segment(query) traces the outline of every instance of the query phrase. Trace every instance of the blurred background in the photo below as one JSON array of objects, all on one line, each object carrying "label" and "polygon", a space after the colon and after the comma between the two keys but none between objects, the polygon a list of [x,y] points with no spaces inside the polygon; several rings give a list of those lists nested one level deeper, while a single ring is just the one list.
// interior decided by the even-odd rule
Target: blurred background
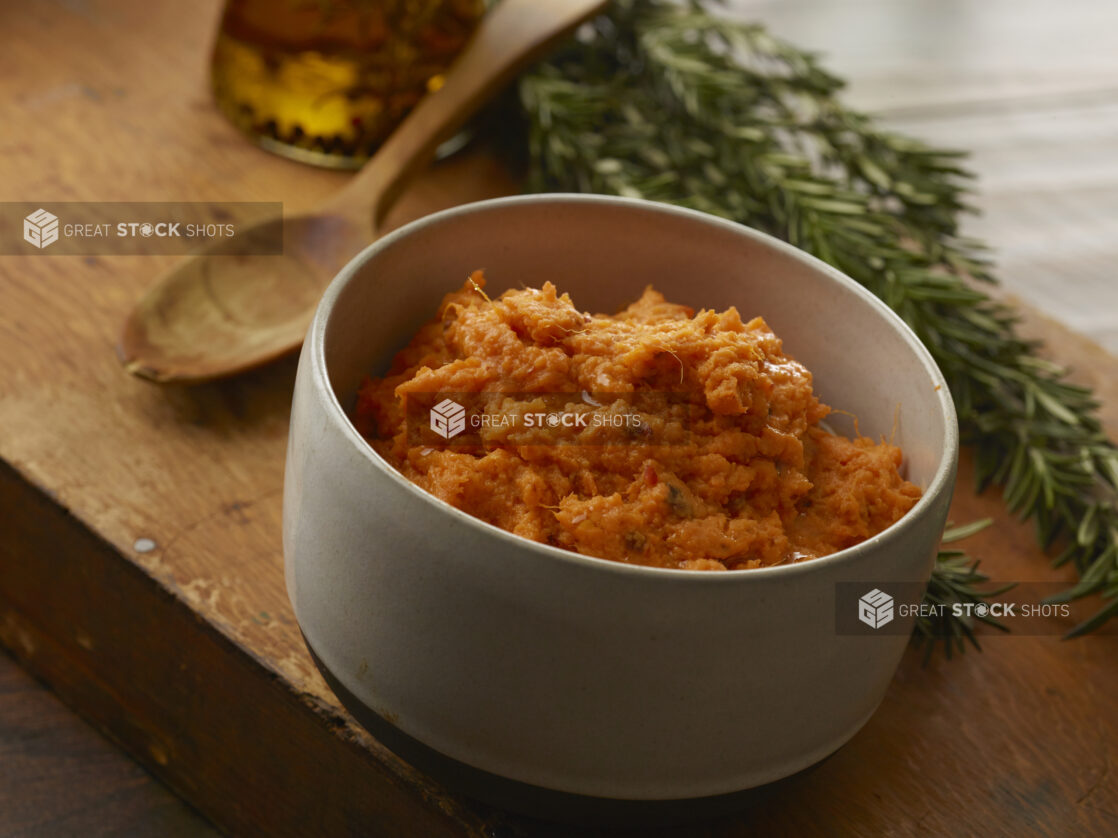
[{"label": "blurred background", "polygon": [[1118,3],[1096,0],[730,0],[733,15],[766,23],[773,33],[824,55],[826,67],[849,81],[847,101],[882,118],[887,125],[935,145],[972,151],[969,165],[978,175],[974,203],[983,213],[969,221],[968,230],[992,246],[1006,290],[1118,353],[1118,150]]}]

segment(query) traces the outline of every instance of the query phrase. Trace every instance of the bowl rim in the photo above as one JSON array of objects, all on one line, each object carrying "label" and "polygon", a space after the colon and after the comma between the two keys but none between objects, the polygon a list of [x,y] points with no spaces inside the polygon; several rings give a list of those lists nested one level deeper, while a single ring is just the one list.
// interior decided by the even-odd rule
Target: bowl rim
[{"label": "bowl rim", "polygon": [[[959,435],[956,410],[945,377],[924,345],[906,323],[878,297],[834,267],[788,243],[740,223],[690,209],[643,199],[582,193],[543,193],[482,200],[425,215],[377,239],[352,258],[328,285],[319,302],[306,338],[304,352],[309,352],[313,387],[326,400],[328,417],[379,472],[438,511],[452,515],[464,525],[538,555],[541,559],[563,562],[604,573],[627,574],[685,584],[743,584],[796,576],[854,562],[860,555],[877,548],[895,546],[916,521],[934,512],[936,499],[953,487],[959,448]],[[331,386],[325,358],[325,337],[337,298],[368,262],[397,242],[424,229],[454,221],[459,217],[526,204],[593,205],[610,206],[626,211],[658,213],[705,224],[749,238],[803,264],[866,302],[896,331],[925,367],[939,397],[938,401],[945,428],[945,444],[934,473],[917,504],[891,526],[852,547],[806,561],[719,573],[641,565],[585,555],[525,538],[470,515],[412,483],[381,456],[356,429]]]}]

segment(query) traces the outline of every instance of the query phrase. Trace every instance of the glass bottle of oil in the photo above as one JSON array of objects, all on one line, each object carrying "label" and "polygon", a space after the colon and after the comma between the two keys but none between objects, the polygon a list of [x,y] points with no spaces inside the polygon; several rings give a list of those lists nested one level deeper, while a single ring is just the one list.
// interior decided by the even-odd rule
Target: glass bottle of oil
[{"label": "glass bottle of oil", "polygon": [[485,9],[486,0],[228,0],[212,56],[212,85],[217,106],[232,122],[266,149],[303,161],[336,168],[358,168],[424,94],[440,87],[445,71],[470,36]]}]

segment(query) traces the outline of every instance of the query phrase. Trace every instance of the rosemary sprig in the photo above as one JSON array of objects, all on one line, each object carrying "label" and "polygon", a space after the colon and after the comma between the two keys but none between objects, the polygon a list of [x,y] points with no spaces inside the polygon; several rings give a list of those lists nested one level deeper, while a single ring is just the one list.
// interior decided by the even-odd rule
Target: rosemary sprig
[{"label": "rosemary sprig", "polygon": [[[1118,450],[1102,431],[1092,391],[1069,383],[1065,369],[1039,356],[1038,345],[1017,335],[1018,313],[982,288],[995,280],[985,246],[959,233],[971,174],[962,166],[960,152],[934,148],[887,130],[840,102],[841,81],[821,67],[815,56],[774,38],[761,26],[724,19],[708,10],[713,0],[680,6],[660,0],[616,0],[611,9],[549,61],[521,79],[519,97],[529,120],[530,186],[536,190],[584,191],[635,196],[685,205],[743,222],[788,240],[841,269],[892,306],[926,344],[948,379],[965,439],[974,448],[978,491],[996,483],[1013,513],[1034,521],[1039,541],[1046,549],[1062,538],[1065,544],[1055,564],[1073,563],[1081,577],[1066,599],[1102,592],[1103,609],[1069,633],[1082,635],[1118,613]],[[982,580],[951,551],[937,565],[933,584],[955,593]]]},{"label": "rosemary sprig", "polygon": [[[955,652],[964,653],[968,641],[976,650],[981,648],[973,630],[974,620],[980,621],[1001,631],[1008,631],[1007,627],[987,614],[980,614],[973,617],[955,616],[951,606],[957,603],[978,603],[1010,590],[1016,583],[1010,583],[994,589],[980,590],[975,586],[988,581],[988,577],[977,570],[979,561],[970,559],[963,551],[952,549],[941,550],[937,557],[935,569],[924,596],[923,605],[935,607],[925,615],[918,616],[913,632],[913,643],[925,650],[924,662],[927,663],[938,644],[942,643],[946,658],[950,659]],[[947,528],[942,537],[942,543],[947,544],[964,539],[984,529],[992,523],[992,519],[984,519],[967,525]]]}]

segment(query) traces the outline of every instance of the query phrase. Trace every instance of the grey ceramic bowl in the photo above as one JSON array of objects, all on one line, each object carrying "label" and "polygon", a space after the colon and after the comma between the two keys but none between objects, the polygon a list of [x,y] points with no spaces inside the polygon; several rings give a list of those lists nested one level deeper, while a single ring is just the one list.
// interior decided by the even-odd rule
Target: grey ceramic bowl
[{"label": "grey ceramic bowl", "polygon": [[[486,201],[425,217],[378,241],[353,260],[326,290],[303,348],[296,385],[285,479],[284,545],[288,591],[309,647],[343,701],[383,740],[423,767],[490,798],[486,780],[513,788],[633,801],[700,799],[758,786],[804,769],[838,749],[864,725],[879,703],[902,655],[912,618],[896,618],[903,631],[866,637],[836,633],[836,584],[847,581],[884,580],[927,582],[951,495],[958,456],[955,412],[941,372],[910,330],[887,307],[839,272],[772,237],[699,213],[641,201],[588,196],[550,195]],[[800,564],[726,573],[655,569],[599,560],[528,541],[474,519],[425,493],[399,475],[364,442],[346,416],[362,375],[382,371],[390,358],[434,312],[441,297],[478,266],[486,270],[489,294],[551,280],[584,310],[614,312],[651,283],[673,301],[764,316],[791,354],[814,372],[817,392],[826,403],[856,414],[866,435],[890,434],[900,404],[895,440],[906,454],[907,475],[925,495],[898,524],[852,549]]]}]

